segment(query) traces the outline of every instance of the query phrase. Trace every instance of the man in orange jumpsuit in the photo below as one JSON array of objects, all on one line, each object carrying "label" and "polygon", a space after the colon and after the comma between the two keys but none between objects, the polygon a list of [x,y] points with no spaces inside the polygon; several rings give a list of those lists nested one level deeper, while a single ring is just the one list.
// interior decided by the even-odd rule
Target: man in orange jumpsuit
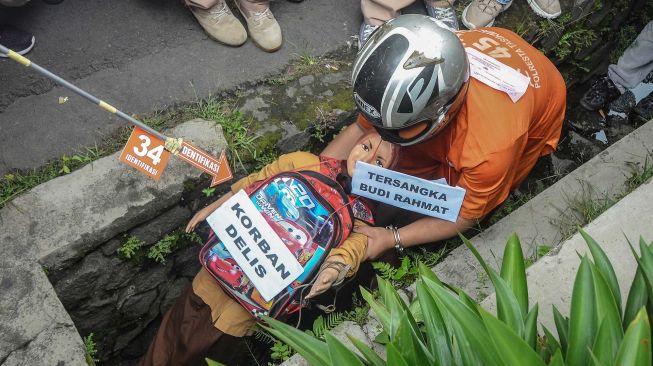
[{"label": "man in orange jumpsuit", "polygon": [[366,130],[373,127],[388,141],[403,145],[398,171],[428,179],[444,178],[449,185],[463,187],[466,192],[456,223],[429,217],[421,217],[397,230],[388,230],[382,227],[363,227],[356,230],[368,236],[367,258],[375,258],[388,249],[406,247],[443,240],[474,226],[507,198],[510,192],[524,180],[540,157],[554,152],[559,140],[565,111],[566,91],[563,79],[555,67],[543,54],[513,32],[498,28],[481,28],[471,31],[450,32],[430,18],[419,15],[402,15],[379,27],[358,54],[352,76],[355,101],[361,112],[356,123],[348,127],[331,142],[328,149],[346,154],[355,140]]}]

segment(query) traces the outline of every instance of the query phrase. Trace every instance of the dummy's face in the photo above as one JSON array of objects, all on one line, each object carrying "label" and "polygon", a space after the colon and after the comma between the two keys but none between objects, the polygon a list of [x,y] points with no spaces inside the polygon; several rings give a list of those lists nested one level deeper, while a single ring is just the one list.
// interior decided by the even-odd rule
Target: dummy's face
[{"label": "dummy's face", "polygon": [[378,134],[370,134],[363,137],[351,151],[347,160],[347,171],[350,176],[353,176],[356,161],[361,161],[382,167],[387,167],[391,162],[393,158],[393,150],[390,143],[382,140]]}]

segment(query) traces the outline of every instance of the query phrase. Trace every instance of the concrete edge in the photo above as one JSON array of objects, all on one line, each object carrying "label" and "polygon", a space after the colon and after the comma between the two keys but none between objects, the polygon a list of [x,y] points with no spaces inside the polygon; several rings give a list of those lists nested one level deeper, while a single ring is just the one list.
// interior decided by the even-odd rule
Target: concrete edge
[{"label": "concrete edge", "polygon": [[[117,152],[69,174],[49,181],[16,198],[11,204],[0,210],[0,221],[7,230],[0,234],[0,240],[5,250],[0,262],[0,287],[3,293],[0,300],[0,362],[3,366],[39,363],[46,359],[51,364],[86,365],[84,344],[71,319],[49,281],[39,262],[54,263],[74,258],[90,248],[147,219],[164,206],[176,204],[184,189],[184,181],[199,178],[202,172],[172,156],[163,178],[157,184],[119,161]],[[215,155],[227,146],[221,127],[213,122],[195,119],[182,124],[167,132],[172,136],[188,138],[198,146]]]}]

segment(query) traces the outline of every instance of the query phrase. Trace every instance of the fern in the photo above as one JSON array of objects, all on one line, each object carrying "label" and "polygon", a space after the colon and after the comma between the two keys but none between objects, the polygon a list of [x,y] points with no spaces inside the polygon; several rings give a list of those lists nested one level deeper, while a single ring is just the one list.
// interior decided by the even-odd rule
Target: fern
[{"label": "fern", "polygon": [[169,234],[155,244],[149,248],[148,252],[147,257],[161,264],[165,264],[167,256],[173,252],[181,235],[179,232],[174,232],[171,234]]},{"label": "fern", "polygon": [[254,334],[254,336],[257,341],[269,344],[274,344],[277,340],[271,335],[265,331],[261,329],[257,329]]},{"label": "fern", "polygon": [[306,330],[306,333],[323,340],[326,333],[344,322],[345,318],[345,313],[335,312],[327,315],[327,317],[320,316],[314,320],[312,330]]},{"label": "fern", "polygon": [[139,250],[145,243],[144,241],[132,235],[128,237],[128,239],[117,249],[117,253],[124,258],[131,259],[135,257]]}]

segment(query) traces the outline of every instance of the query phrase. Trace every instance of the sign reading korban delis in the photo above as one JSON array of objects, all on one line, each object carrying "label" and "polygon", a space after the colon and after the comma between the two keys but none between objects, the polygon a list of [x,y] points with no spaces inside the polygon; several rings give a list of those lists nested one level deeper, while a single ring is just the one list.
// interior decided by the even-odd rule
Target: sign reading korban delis
[{"label": "sign reading korban delis", "polygon": [[354,175],[352,179],[352,193],[357,195],[405,209],[452,222],[456,222],[466,191],[462,188],[423,179],[358,161],[356,165]]},{"label": "sign reading korban delis", "polygon": [[280,238],[266,221],[245,192],[241,190],[223,204],[207,218],[207,222],[222,241],[225,247],[248,278],[266,301],[270,301],[303,273],[303,268]]}]

